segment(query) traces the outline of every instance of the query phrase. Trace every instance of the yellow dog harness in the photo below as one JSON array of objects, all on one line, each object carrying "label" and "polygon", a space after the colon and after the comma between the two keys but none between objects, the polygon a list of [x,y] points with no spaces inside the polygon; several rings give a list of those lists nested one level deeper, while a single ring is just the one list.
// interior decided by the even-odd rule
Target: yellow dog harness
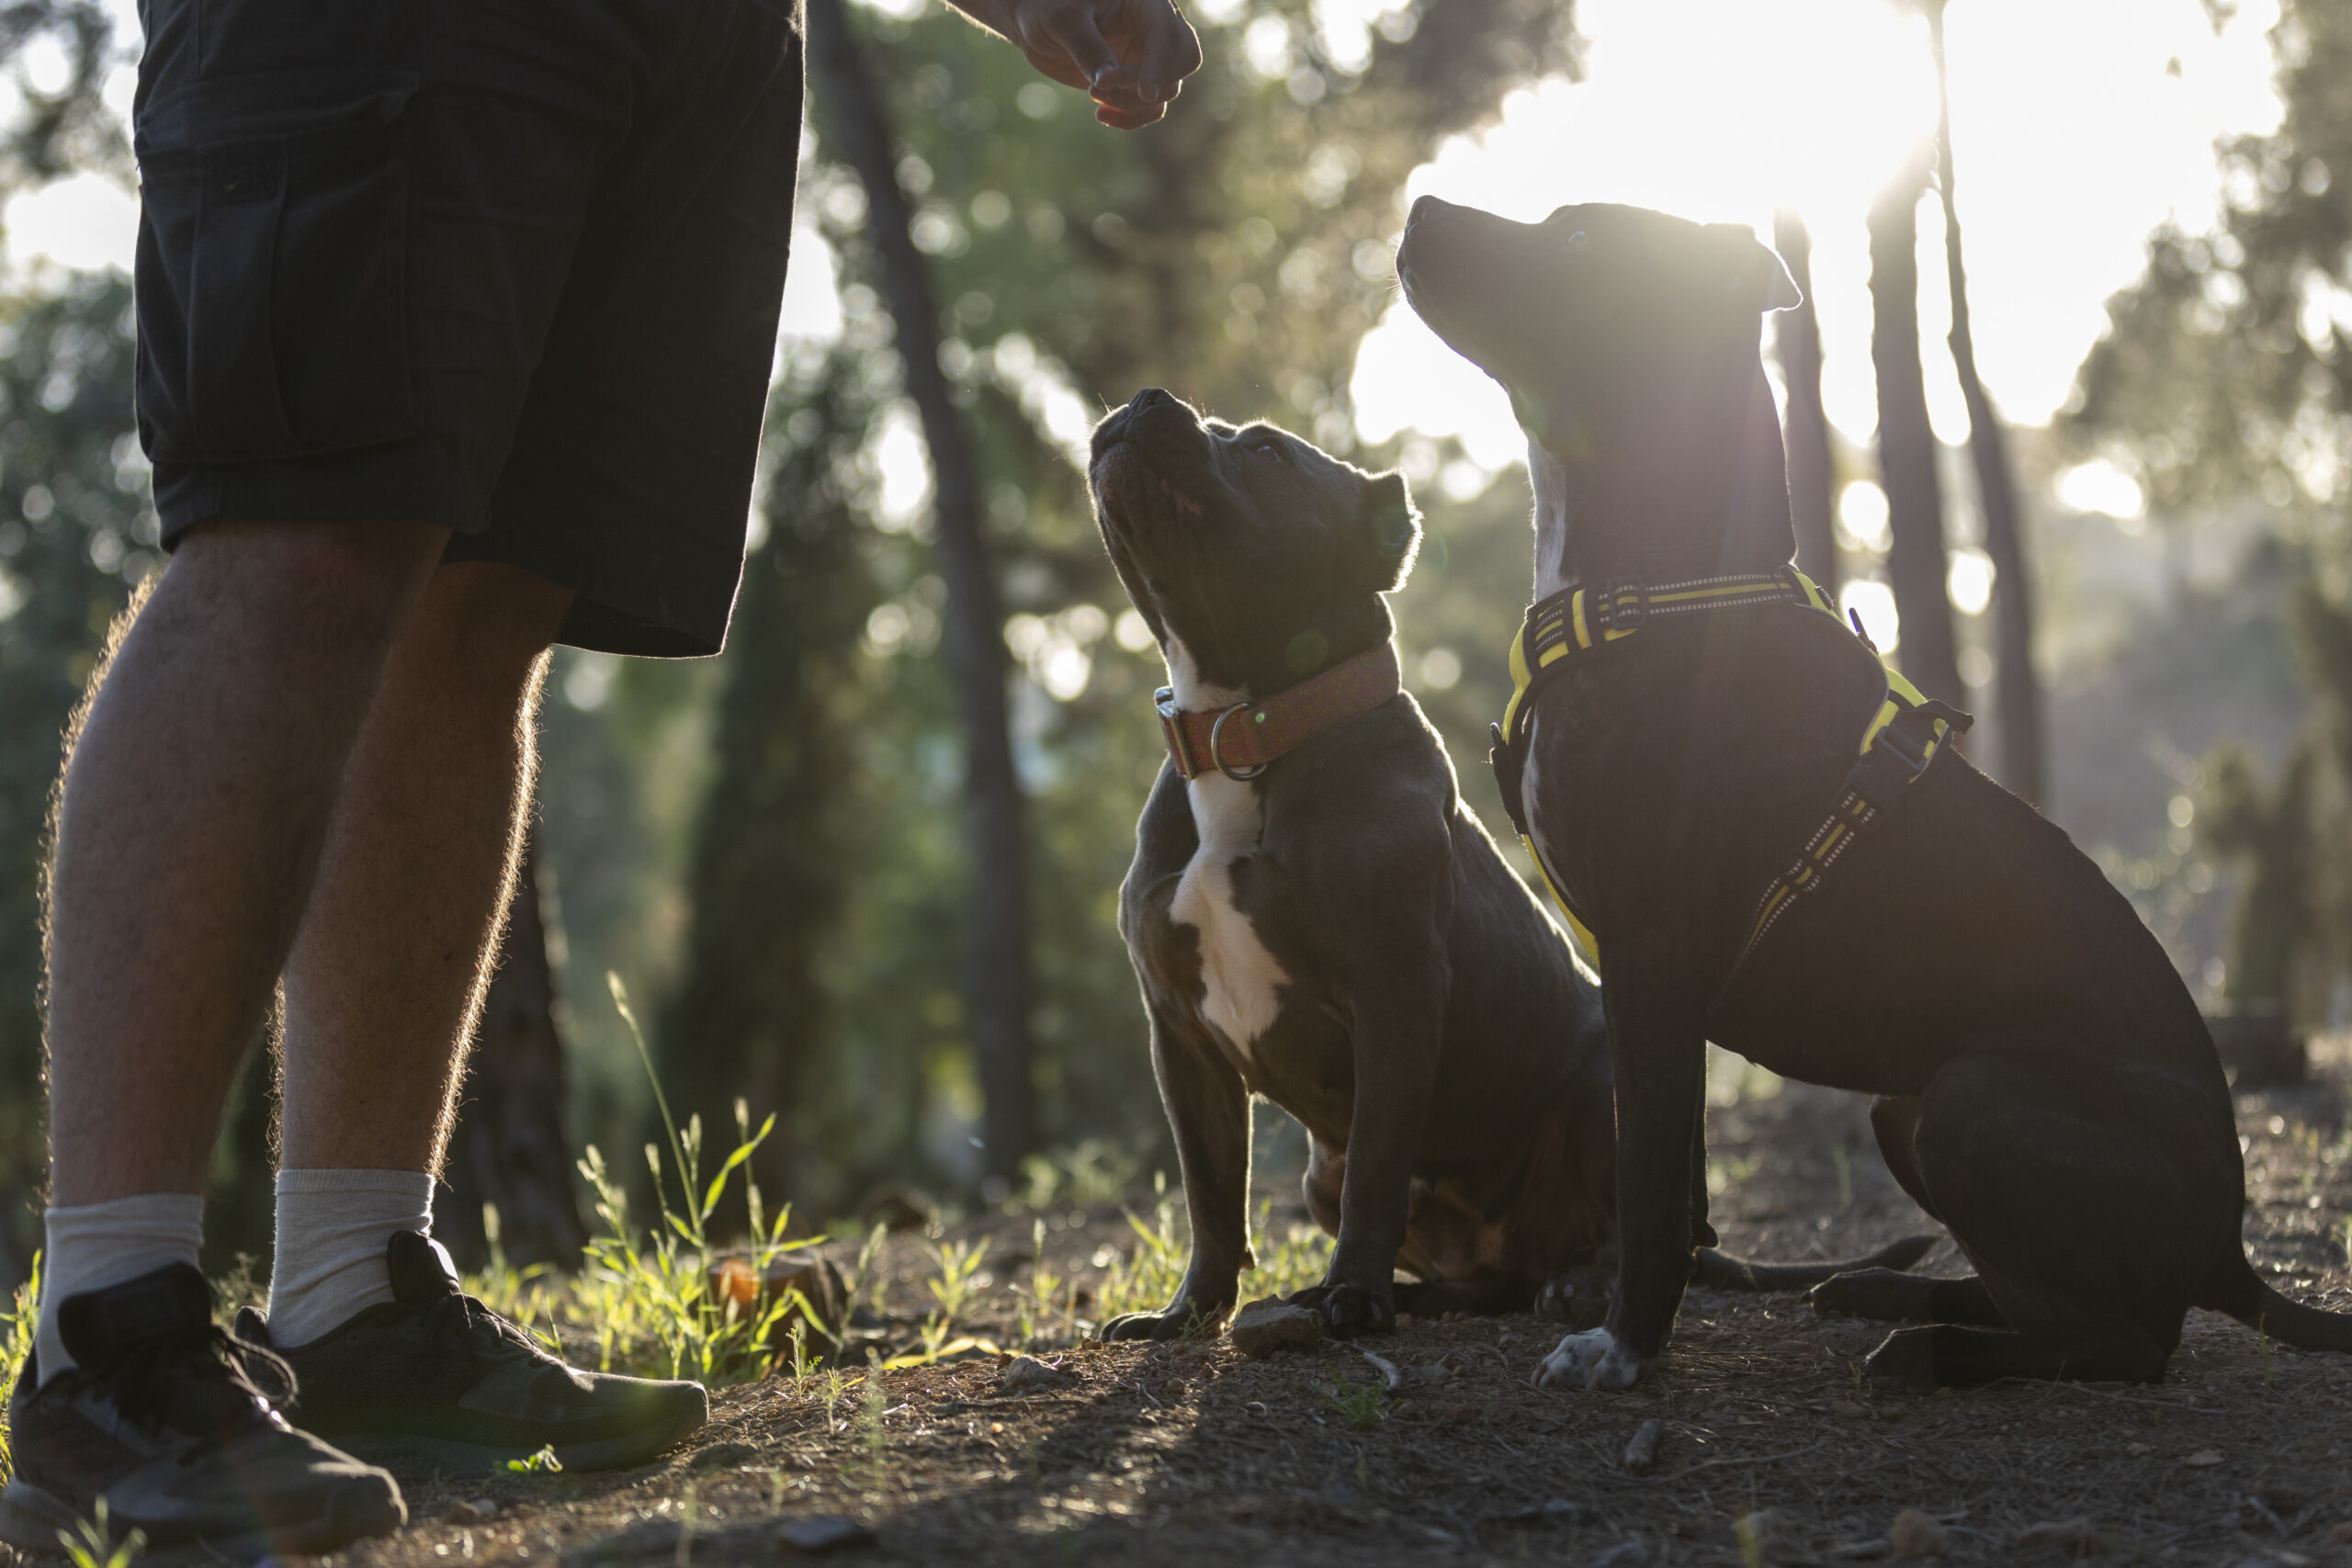
[{"label": "yellow dog harness", "polygon": [[[1489,757],[1510,817],[1589,962],[1599,964],[1599,942],[1590,923],[1567,897],[1563,882],[1533,841],[1521,794],[1532,694],[1551,675],[1634,635],[1650,622],[1753,606],[1792,604],[1823,614],[1844,633],[1848,628],[1819,587],[1792,566],[1772,573],[1730,574],[1646,585],[1635,578],[1618,578],[1590,586],[1573,585],[1530,607],[1510,649],[1514,691],[1500,722],[1492,727],[1495,744]],[[1760,896],[1747,934],[1725,984],[1798,897],[1818,887],[1826,874],[1859,839],[1879,825],[1939,753],[1947,735],[1971,728],[1972,716],[1922,695],[1857,630],[1849,633],[1872,658],[1885,683],[1883,695],[1860,738],[1857,754],[1824,821]]]}]

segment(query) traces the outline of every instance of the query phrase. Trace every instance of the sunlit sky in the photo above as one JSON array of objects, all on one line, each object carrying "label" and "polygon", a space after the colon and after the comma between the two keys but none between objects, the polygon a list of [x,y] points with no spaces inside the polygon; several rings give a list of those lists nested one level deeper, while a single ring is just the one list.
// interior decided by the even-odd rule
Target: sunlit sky
[{"label": "sunlit sky", "polygon": [[[1825,400],[1832,422],[1857,437],[1875,427],[1865,215],[1871,197],[1934,124],[1934,85],[1924,23],[1883,0],[1580,0],[1577,21],[1589,41],[1586,81],[1548,83],[1511,96],[1498,129],[1445,145],[1408,187],[1527,220],[1586,199],[1633,202],[1704,220],[1746,221],[1769,238],[1775,206],[1795,208],[1814,235],[1813,276],[1825,347]],[[1958,196],[1982,371],[1997,405],[2013,422],[2041,423],[2065,399],[2075,367],[2104,325],[2103,301],[2139,273],[2147,232],[2170,214],[2195,228],[2211,221],[2218,190],[2212,143],[2219,135],[2274,129],[2278,116],[2267,38],[2276,6],[2249,4],[2217,39],[2198,0],[1957,0],[1947,19]],[[1500,394],[1442,346],[1400,305],[1363,344],[1353,386],[1361,431],[1375,440],[1401,428],[1462,434],[1475,457],[1493,467],[1521,447]],[[1921,208],[1922,328],[1931,346],[1946,331],[1941,214],[1932,199]],[[1929,399],[1939,434],[1962,440],[1967,426],[1948,357],[1929,354]]]},{"label": "sunlit sky", "polygon": [[[1586,80],[1547,82],[1511,95],[1495,129],[1448,142],[1408,186],[1526,219],[1575,200],[1622,200],[1770,231],[1774,206],[1794,207],[1814,232],[1813,276],[1825,344],[1825,398],[1832,422],[1860,438],[1874,426],[1864,215],[1871,197],[1934,120],[1934,90],[1923,22],[1885,0],[1578,0],[1577,22],[1588,41]],[[2104,320],[2103,301],[2139,272],[2146,233],[2168,216],[2202,228],[2214,212],[2216,137],[2274,128],[2278,116],[2267,38],[2276,5],[2252,0],[2217,38],[2198,0],[1957,0],[1948,18],[1956,159],[1981,364],[1995,400],[2012,421],[2037,424],[2056,410]],[[1397,306],[1364,342],[1352,386],[1361,434],[1376,441],[1404,430],[1458,436],[1490,468],[1516,459],[1521,446],[1500,395]],[[8,262],[129,267],[135,235],[135,199],[106,181],[84,176],[16,197],[2,213]],[[830,255],[806,243],[797,249],[786,326],[821,333],[836,317]],[[1921,210],[1923,332],[1933,345],[1945,331],[1940,218],[1931,199]],[[1939,434],[1957,441],[1966,426],[1947,358],[1929,354],[1929,400]],[[1357,21],[1381,0],[1323,0],[1337,22]],[[127,108],[128,71],[108,94]]]}]

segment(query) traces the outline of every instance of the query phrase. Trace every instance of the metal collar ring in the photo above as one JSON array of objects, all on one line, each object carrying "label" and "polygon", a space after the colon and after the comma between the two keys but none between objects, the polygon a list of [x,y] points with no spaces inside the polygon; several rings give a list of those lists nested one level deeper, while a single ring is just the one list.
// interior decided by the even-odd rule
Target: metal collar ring
[{"label": "metal collar ring", "polygon": [[1270,764],[1262,763],[1239,771],[1227,765],[1222,759],[1219,745],[1223,726],[1235,715],[1252,705],[1245,701],[1231,705],[1220,713],[1211,728],[1208,745],[1210,759],[1219,773],[1237,782],[1245,782],[1262,773]]}]

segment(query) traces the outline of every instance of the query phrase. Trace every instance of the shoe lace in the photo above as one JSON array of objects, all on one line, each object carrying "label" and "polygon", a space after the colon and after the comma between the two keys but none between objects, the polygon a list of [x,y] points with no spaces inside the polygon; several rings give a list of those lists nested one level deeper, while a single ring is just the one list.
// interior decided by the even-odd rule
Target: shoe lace
[{"label": "shoe lace", "polygon": [[216,1436],[267,1422],[274,1404],[289,1399],[297,1382],[291,1368],[273,1351],[241,1340],[214,1324],[191,1325],[144,1339],[118,1356],[96,1379],[102,1391],[124,1416],[135,1421]]}]

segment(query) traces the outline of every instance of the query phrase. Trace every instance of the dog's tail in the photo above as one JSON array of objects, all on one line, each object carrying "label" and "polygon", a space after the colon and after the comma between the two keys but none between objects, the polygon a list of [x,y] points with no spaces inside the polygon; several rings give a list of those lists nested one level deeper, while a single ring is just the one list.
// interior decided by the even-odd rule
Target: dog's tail
[{"label": "dog's tail", "polygon": [[2242,1251],[2233,1247],[2211,1284],[2208,1297],[2196,1303],[2222,1313],[2296,1349],[2352,1352],[2352,1315],[2310,1307],[2286,1298],[2256,1274]]},{"label": "dog's tail", "polygon": [[1906,1270],[1917,1263],[1943,1238],[1925,1234],[1904,1238],[1860,1257],[1848,1259],[1796,1264],[1760,1262],[1740,1258],[1713,1247],[1699,1248],[1694,1256],[1690,1282],[1708,1288],[1736,1292],[1770,1292],[1806,1290],[1841,1272],[1875,1268]]}]

